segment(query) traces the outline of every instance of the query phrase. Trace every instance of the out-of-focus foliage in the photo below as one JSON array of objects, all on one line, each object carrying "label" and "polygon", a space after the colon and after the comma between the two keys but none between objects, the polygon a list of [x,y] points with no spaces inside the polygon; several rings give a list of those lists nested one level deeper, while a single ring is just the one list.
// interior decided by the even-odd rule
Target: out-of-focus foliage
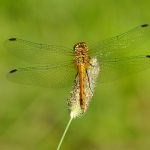
[{"label": "out-of-focus foliage", "polygon": [[[17,37],[40,43],[47,43],[57,45],[63,45],[71,48],[75,42],[81,41],[85,41],[90,44],[118,34],[138,25],[145,23],[150,23],[150,2],[145,0],[95,0],[91,1],[83,0],[77,0],[73,1],[67,0],[16,0],[12,1],[8,0],[0,0],[0,149],[5,150],[55,150],[69,117],[67,110],[66,101],[68,94],[65,89],[47,89],[22,85],[17,85],[6,80],[6,73],[18,64],[19,60],[8,53],[3,46],[4,41],[11,37]],[[119,80],[115,82],[103,85],[98,85],[89,109],[86,115],[82,118],[74,120],[63,144],[61,149],[70,150],[101,150],[150,150],[150,94],[150,71],[147,70],[138,74]]]}]

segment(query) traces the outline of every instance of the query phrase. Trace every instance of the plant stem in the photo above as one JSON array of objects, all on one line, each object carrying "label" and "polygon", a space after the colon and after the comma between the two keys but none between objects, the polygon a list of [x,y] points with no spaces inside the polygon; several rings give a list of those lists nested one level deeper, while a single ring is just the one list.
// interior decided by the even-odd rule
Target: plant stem
[{"label": "plant stem", "polygon": [[70,119],[66,127],[64,132],[58,145],[57,150],[60,150],[61,144],[62,146],[62,143],[67,132],[73,118],[74,117],[70,117]]}]

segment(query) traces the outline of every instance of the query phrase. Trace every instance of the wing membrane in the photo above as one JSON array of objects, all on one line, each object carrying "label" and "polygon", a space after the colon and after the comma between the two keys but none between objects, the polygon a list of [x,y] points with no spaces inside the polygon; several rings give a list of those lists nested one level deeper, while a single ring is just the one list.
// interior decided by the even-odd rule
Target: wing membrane
[{"label": "wing membrane", "polygon": [[13,54],[17,56],[19,58],[28,61],[26,62],[31,62],[35,64],[52,64],[54,65],[58,63],[70,61],[72,60],[72,50],[65,47],[59,46],[50,45],[44,44],[40,44],[24,40],[17,38],[9,38],[5,43],[6,48]]},{"label": "wing membrane", "polygon": [[101,69],[99,80],[100,83],[104,83],[115,80],[124,76],[127,76],[137,72],[142,71],[146,69],[150,68],[150,57],[143,55],[144,56],[140,55],[142,56],[137,56],[124,58],[113,60],[102,62],[100,64],[100,71]]},{"label": "wing membrane", "polygon": [[40,66],[36,66],[21,68],[14,69],[9,72],[7,76],[9,80],[14,81],[14,82],[29,85],[33,85],[45,87],[56,88],[61,87],[65,87],[71,85],[73,82],[76,74],[76,70],[70,65],[72,64],[65,63],[64,64],[52,66],[48,65]]},{"label": "wing membrane", "polygon": [[[129,55],[130,52],[134,51],[134,49],[136,49],[135,54],[137,53],[137,48],[147,41],[150,37],[150,27],[148,24],[144,24],[136,27],[130,30],[129,31],[114,37],[107,39],[100,43],[98,43],[90,47],[91,54],[96,55],[100,60],[117,57],[121,56],[121,57],[125,55]],[[141,48],[140,51],[143,51]]]}]

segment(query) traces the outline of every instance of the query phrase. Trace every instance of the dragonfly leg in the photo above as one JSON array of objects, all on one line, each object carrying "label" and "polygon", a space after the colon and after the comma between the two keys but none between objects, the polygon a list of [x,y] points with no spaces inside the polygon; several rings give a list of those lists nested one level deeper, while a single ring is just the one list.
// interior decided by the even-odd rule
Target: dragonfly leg
[{"label": "dragonfly leg", "polygon": [[75,78],[75,85],[76,87],[78,83],[77,79],[78,77],[78,73],[77,71]]},{"label": "dragonfly leg", "polygon": [[86,73],[88,81],[89,87],[90,88],[92,95],[93,93],[93,92],[91,88],[89,74],[88,76],[88,71],[86,69]]}]

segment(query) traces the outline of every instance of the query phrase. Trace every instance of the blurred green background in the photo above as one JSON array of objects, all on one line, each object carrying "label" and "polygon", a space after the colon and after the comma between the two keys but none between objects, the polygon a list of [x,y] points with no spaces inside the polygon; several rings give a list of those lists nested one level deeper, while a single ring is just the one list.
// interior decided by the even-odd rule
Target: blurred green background
[{"label": "blurred green background", "polygon": [[[76,0],[72,1],[68,0],[16,0],[12,1],[8,0],[0,0],[0,150],[52,150],[56,148],[69,117],[66,101],[68,94],[62,89],[54,90],[15,84],[10,82],[6,78],[6,74],[10,69],[15,67],[16,62],[3,46],[4,41],[11,37],[17,37],[41,43],[45,43],[57,45],[63,45],[71,48],[77,41],[85,41],[88,43],[93,43],[126,31],[138,25],[146,23],[150,23],[150,2],[146,0],[95,0],[91,1],[83,0]],[[63,150],[115,150],[150,150],[150,94],[150,69],[132,76],[107,84],[101,86],[97,86],[93,99],[86,115],[82,118],[77,119],[73,121],[62,146]]]}]

